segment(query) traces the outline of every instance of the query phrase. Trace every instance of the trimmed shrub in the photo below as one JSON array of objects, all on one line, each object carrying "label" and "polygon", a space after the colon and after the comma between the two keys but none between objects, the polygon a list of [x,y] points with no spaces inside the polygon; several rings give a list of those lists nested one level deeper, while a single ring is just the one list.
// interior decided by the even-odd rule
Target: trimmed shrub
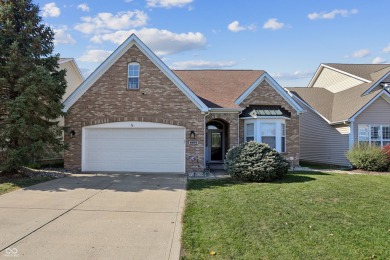
[{"label": "trimmed shrub", "polygon": [[249,142],[240,144],[240,145],[230,149],[226,155],[225,168],[232,178],[245,181],[261,182],[270,181],[281,178],[287,174],[289,167],[289,163],[274,149],[270,148],[270,145],[265,144],[253,141]]},{"label": "trimmed shrub", "polygon": [[347,152],[347,157],[351,163],[354,168],[370,171],[385,171],[388,169],[389,161],[389,157],[382,151],[380,147],[375,146],[366,144],[360,144],[354,146],[351,150]]}]

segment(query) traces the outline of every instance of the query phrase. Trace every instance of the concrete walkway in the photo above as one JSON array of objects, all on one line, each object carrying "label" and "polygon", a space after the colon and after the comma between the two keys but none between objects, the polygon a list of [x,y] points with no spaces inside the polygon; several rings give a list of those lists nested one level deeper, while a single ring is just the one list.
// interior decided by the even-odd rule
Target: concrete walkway
[{"label": "concrete walkway", "polygon": [[184,205],[186,179],[184,175],[156,174],[83,174],[55,180],[33,186],[0,196],[0,258],[18,257],[22,259],[179,259],[180,251],[181,223],[181,216]]}]

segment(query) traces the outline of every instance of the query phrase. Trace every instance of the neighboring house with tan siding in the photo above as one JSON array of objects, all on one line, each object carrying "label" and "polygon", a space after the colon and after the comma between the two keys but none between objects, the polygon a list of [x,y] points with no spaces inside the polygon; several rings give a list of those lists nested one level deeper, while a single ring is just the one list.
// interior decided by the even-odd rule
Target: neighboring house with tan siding
[{"label": "neighboring house with tan siding", "polygon": [[66,168],[84,171],[149,172],[162,172],[181,173],[200,170],[208,164],[222,164],[228,149],[242,142],[253,140],[267,143],[288,158],[293,157],[295,165],[299,163],[299,117],[304,111],[298,103],[267,73],[261,70],[172,70],[145,45],[134,33],[108,57],[64,102],[65,111],[69,112],[65,119],[65,126],[69,128],[70,134],[65,134],[65,141],[70,147],[65,153],[64,163]]},{"label": "neighboring house with tan siding", "polygon": [[292,96],[301,106],[307,110],[300,118],[300,157],[302,161],[339,165],[350,165],[345,153],[356,143],[365,142],[378,145],[382,147],[390,142],[390,64],[321,64],[308,86],[304,88],[287,88]]},{"label": "neighboring house with tan siding", "polygon": [[65,78],[67,83],[67,87],[66,92],[63,97],[63,100],[65,100],[78,88],[84,80],[84,78],[77,64],[73,58],[60,58],[59,61],[59,69],[61,70],[65,69],[66,70],[66,74]]}]

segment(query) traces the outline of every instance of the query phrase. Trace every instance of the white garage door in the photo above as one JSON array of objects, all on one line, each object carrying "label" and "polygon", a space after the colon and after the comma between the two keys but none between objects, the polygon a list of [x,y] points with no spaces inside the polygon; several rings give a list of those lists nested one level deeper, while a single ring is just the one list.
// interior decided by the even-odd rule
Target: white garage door
[{"label": "white garage door", "polygon": [[115,123],[83,128],[83,159],[82,167],[83,171],[106,171],[129,172],[160,172],[185,173],[185,128],[160,124],[133,122],[128,122],[125,126],[130,124],[132,128],[126,128],[123,123]]}]

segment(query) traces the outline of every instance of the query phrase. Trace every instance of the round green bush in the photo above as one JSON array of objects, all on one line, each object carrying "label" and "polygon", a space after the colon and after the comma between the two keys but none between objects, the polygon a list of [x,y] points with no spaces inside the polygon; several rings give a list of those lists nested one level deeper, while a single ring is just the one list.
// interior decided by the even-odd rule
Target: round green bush
[{"label": "round green bush", "polygon": [[230,149],[226,155],[225,168],[232,178],[245,181],[264,182],[279,179],[287,174],[289,167],[289,163],[275,150],[266,144],[252,141],[250,142],[242,143],[240,145]]},{"label": "round green bush", "polygon": [[351,163],[354,168],[360,169],[368,171],[387,171],[389,166],[389,158],[386,153],[382,151],[380,147],[363,144],[359,144],[361,145],[356,145],[347,153],[347,157]]}]

